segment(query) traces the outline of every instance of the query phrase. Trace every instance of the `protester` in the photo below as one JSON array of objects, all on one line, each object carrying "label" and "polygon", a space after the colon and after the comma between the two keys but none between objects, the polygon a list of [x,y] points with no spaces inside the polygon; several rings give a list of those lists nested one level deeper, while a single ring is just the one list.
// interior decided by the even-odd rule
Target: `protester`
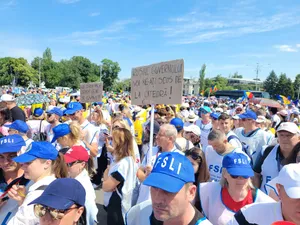
[{"label": "protester", "polygon": [[183,151],[183,152],[193,147],[193,143],[188,140],[187,139],[183,137],[184,127],[184,123],[182,119],[178,118],[173,118],[170,122],[170,124],[174,126],[176,128],[177,132],[177,137],[175,143],[176,148],[179,150]]},{"label": "protester", "polygon": [[239,115],[240,119],[240,123],[242,123],[243,128],[240,128],[235,130],[236,134],[241,142],[246,144],[247,146],[246,151],[247,155],[251,158],[253,165],[255,165],[257,157],[261,152],[263,146],[267,145],[268,141],[268,138],[265,132],[256,127],[256,121],[257,117],[255,113],[251,110],[248,110],[244,113]]},{"label": "protester", "polygon": [[41,196],[30,202],[30,205],[33,205],[35,216],[39,219],[38,224],[43,225],[69,225],[80,224],[84,225],[88,223],[85,222],[84,213],[85,209],[84,207],[86,200],[86,192],[82,185],[77,180],[69,178],[61,178],[57,179],[48,185],[45,190],[41,195]]},{"label": "protester", "polygon": [[20,206],[19,206],[18,210],[15,215],[8,223],[10,225],[28,224],[29,225],[38,223],[38,219],[35,217],[34,212],[33,206],[28,206],[28,202],[29,203],[41,195],[47,185],[57,178],[62,178],[67,176],[67,169],[62,155],[60,155],[53,145],[48,142],[33,142],[29,147],[25,153],[12,159],[16,162],[22,164],[22,170],[24,170],[24,178],[31,180],[32,184],[29,189],[27,194],[24,186],[17,185],[13,185],[13,186],[8,193],[9,197],[17,201]]},{"label": "protester", "polygon": [[90,158],[85,148],[81,146],[74,146],[68,150],[64,155],[65,162],[67,163],[69,177],[74,178],[79,181],[84,188],[86,193],[86,199],[84,205],[86,209],[86,217],[87,225],[93,225],[97,220],[97,215],[98,209],[95,202],[96,198],[95,192],[92,184],[90,178],[93,174],[93,162]]},{"label": "protester", "polygon": [[28,189],[29,185],[28,186],[29,180],[24,177],[24,172],[21,168],[20,164],[13,161],[17,154],[25,145],[23,138],[19,135],[15,134],[13,135],[9,135],[0,139],[0,193],[1,197],[0,208],[0,223],[5,224],[14,216],[18,209],[18,205],[16,201],[8,198],[7,193],[12,187],[14,184],[23,185]]},{"label": "protester", "polygon": [[267,225],[275,223],[277,221],[286,221],[290,222],[294,224],[300,224],[300,215],[299,211],[300,199],[300,164],[289,164],[282,168],[279,174],[276,186],[277,187],[280,200],[280,202],[261,203],[253,204],[246,206],[239,211],[234,216],[228,224],[229,225],[248,225],[252,224]]},{"label": "protester", "polygon": [[45,115],[44,110],[40,108],[36,108],[34,111],[32,118],[33,119],[28,120],[27,123],[29,127],[30,130],[29,135],[30,133],[29,137],[33,139],[35,141],[46,141],[47,137],[46,136],[46,129],[49,125],[49,123],[48,122],[43,119],[45,119]]},{"label": "protester", "polygon": [[21,120],[25,122],[26,121],[26,117],[24,111],[17,106],[16,104],[16,100],[12,95],[8,94],[3,94],[0,98],[0,102],[3,102],[9,110],[10,112],[12,122],[16,120]]},{"label": "protester", "polygon": [[202,148],[205,153],[206,148],[208,144],[208,138],[207,140],[208,135],[212,128],[212,124],[210,118],[211,109],[207,106],[204,106],[199,109],[199,112],[202,120],[198,120],[194,123],[200,128],[201,132],[201,138],[200,136]]},{"label": "protester", "polygon": [[205,156],[208,166],[211,180],[214,181],[220,181],[220,180],[222,176],[222,163],[224,156],[225,156],[230,153],[236,152],[245,154],[241,148],[238,148],[233,146],[229,143],[227,138],[225,134],[222,131],[218,130],[213,130],[209,133],[208,137],[208,141],[209,145],[206,150],[205,152]]},{"label": "protester", "polygon": [[251,177],[253,177],[254,173],[251,167],[248,157],[245,154],[233,152],[235,153],[230,153],[224,156],[222,163],[222,176],[220,183],[216,182],[204,183],[200,184],[199,192],[201,207],[205,215],[213,224],[226,225],[233,215],[243,207],[249,204],[261,202],[272,202],[273,200],[262,192],[254,187],[251,181]]},{"label": "protester", "polygon": [[218,119],[220,115],[219,113],[214,112],[210,114],[210,117],[212,125],[212,129],[217,130],[219,129],[219,123]]},{"label": "protester", "polygon": [[133,142],[133,137],[131,133],[128,129],[124,128],[114,128],[112,134],[112,146],[109,146],[107,141],[107,149],[112,153],[113,157],[113,161],[111,165],[107,167],[104,173],[103,178],[102,190],[104,191],[104,204],[107,210],[107,225],[124,225],[125,213],[131,208],[132,204],[132,192],[135,187],[136,183],[136,173],[138,168],[135,162],[135,158]]},{"label": "protester", "polygon": [[0,138],[4,136],[5,136],[9,135],[8,130],[8,129],[10,129],[5,126],[3,125],[7,125],[11,124],[11,120],[10,113],[9,109],[5,108],[1,108],[0,111]]},{"label": "protester", "polygon": [[184,134],[185,138],[193,143],[193,146],[201,149],[202,148],[200,143],[201,139],[200,141],[201,132],[200,128],[196,125],[192,124],[194,125],[187,126],[189,127],[184,127]]},{"label": "protester", "polygon": [[258,158],[257,162],[254,167],[255,175],[254,183],[256,187],[261,188],[264,192],[268,192],[265,189],[265,185],[274,178],[276,177],[281,169],[285,164],[288,158],[292,153],[295,146],[299,143],[300,139],[300,129],[293,123],[289,122],[285,122],[280,124],[277,131],[278,140],[278,144],[274,146],[270,146],[265,149]]},{"label": "protester", "polygon": [[[51,142],[54,136],[53,129],[55,127],[59,125],[60,123],[60,119],[63,115],[63,114],[62,110],[57,107],[53,107],[51,110],[47,111],[47,118],[46,116],[47,122],[50,124],[46,127],[45,131],[47,136],[47,141],[50,142]],[[55,143],[54,144],[55,146]]]},{"label": "protester", "polygon": [[89,151],[91,156],[95,157],[98,153],[98,132],[94,125],[91,124],[88,120],[83,117],[83,109],[82,105],[78,102],[73,102],[69,103],[65,112],[64,113],[70,116],[71,120],[73,121],[77,121],[80,125],[82,131],[81,132],[81,140],[85,145],[85,146]]},{"label": "protester", "polygon": [[23,147],[20,153],[24,153],[27,148],[33,141],[31,138],[28,138],[27,133],[29,129],[28,125],[23,121],[19,120],[15,120],[12,124],[8,125],[6,125],[4,126],[9,128],[8,132],[10,135],[17,134],[21,136],[25,142],[26,146]]},{"label": "protester", "polygon": [[137,205],[130,209],[126,216],[126,224],[134,225],[163,224],[167,225],[170,224],[183,225],[194,224],[192,225],[212,224],[190,203],[194,200],[196,193],[196,187],[193,183],[195,182],[194,171],[193,167],[187,157],[175,152],[167,152],[160,154],[155,163],[151,173],[143,183],[151,187],[151,197],[152,201],[149,200]]}]

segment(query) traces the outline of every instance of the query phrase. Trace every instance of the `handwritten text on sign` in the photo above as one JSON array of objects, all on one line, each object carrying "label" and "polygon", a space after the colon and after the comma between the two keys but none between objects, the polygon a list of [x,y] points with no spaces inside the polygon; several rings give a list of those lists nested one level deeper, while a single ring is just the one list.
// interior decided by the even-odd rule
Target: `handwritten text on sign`
[{"label": "handwritten text on sign", "polygon": [[149,104],[180,104],[182,100],[183,83],[184,67],[184,60],[172,60],[174,61],[163,62],[146,66],[138,67],[132,69],[131,84],[131,92],[132,104],[140,105]]},{"label": "handwritten text on sign", "polygon": [[80,86],[80,102],[84,103],[93,102],[97,102],[102,101],[103,83],[95,82],[91,83],[81,83]]}]

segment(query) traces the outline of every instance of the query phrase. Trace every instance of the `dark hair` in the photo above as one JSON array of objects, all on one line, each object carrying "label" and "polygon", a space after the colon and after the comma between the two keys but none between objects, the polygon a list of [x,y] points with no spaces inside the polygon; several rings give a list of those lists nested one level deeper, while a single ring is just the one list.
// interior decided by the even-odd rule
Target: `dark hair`
[{"label": "dark hair", "polygon": [[269,107],[269,111],[273,113],[271,114],[275,114],[279,111],[277,110],[279,109],[271,107],[270,109]]},{"label": "dark hair", "polygon": [[53,161],[52,162],[52,170],[55,175],[56,178],[64,178],[68,177],[68,171],[67,166],[64,159],[64,155],[63,154],[59,152],[58,157]]},{"label": "dark hair", "polygon": [[219,117],[218,116],[218,120],[223,120],[232,119],[232,117],[226,113],[221,113]]},{"label": "dark hair", "polygon": [[9,109],[7,108],[1,108],[0,110],[0,114],[3,119],[3,124],[6,122],[11,121],[11,114]]},{"label": "dark hair", "polygon": [[300,142],[298,142],[294,147],[292,151],[288,157],[283,161],[283,165],[286,165],[292,163],[296,163],[297,154],[299,153],[300,149]]}]

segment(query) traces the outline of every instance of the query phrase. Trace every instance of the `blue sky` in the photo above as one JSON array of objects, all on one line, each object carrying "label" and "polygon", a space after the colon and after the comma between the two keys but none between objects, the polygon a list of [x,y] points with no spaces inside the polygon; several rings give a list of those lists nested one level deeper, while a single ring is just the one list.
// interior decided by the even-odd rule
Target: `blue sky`
[{"label": "blue sky", "polygon": [[273,68],[277,74],[284,72],[292,79],[300,72],[300,0],[294,0],[183,0],[112,0],[108,1],[98,0],[0,0],[0,56],[26,57],[30,61],[36,56],[41,56],[46,47],[50,46],[54,60],[68,59],[73,56],[78,55],[85,56],[98,65],[103,58],[108,58],[118,62],[121,67],[120,78],[130,77],[132,67],[147,65],[157,62],[183,58],[185,62],[185,77],[197,77],[202,64],[207,63],[207,77],[213,77],[218,74],[222,74],[225,78],[237,71],[246,78],[255,78],[255,69],[258,62],[260,66],[259,78],[265,78]]}]

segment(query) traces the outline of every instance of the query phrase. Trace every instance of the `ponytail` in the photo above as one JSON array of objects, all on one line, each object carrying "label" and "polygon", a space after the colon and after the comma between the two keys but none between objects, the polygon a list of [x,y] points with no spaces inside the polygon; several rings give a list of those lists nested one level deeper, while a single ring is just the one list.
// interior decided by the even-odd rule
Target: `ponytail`
[{"label": "ponytail", "polygon": [[58,155],[58,157],[53,161],[52,162],[52,172],[55,176],[57,178],[64,178],[68,177],[68,171],[67,166],[65,162],[63,154],[59,152]]}]

